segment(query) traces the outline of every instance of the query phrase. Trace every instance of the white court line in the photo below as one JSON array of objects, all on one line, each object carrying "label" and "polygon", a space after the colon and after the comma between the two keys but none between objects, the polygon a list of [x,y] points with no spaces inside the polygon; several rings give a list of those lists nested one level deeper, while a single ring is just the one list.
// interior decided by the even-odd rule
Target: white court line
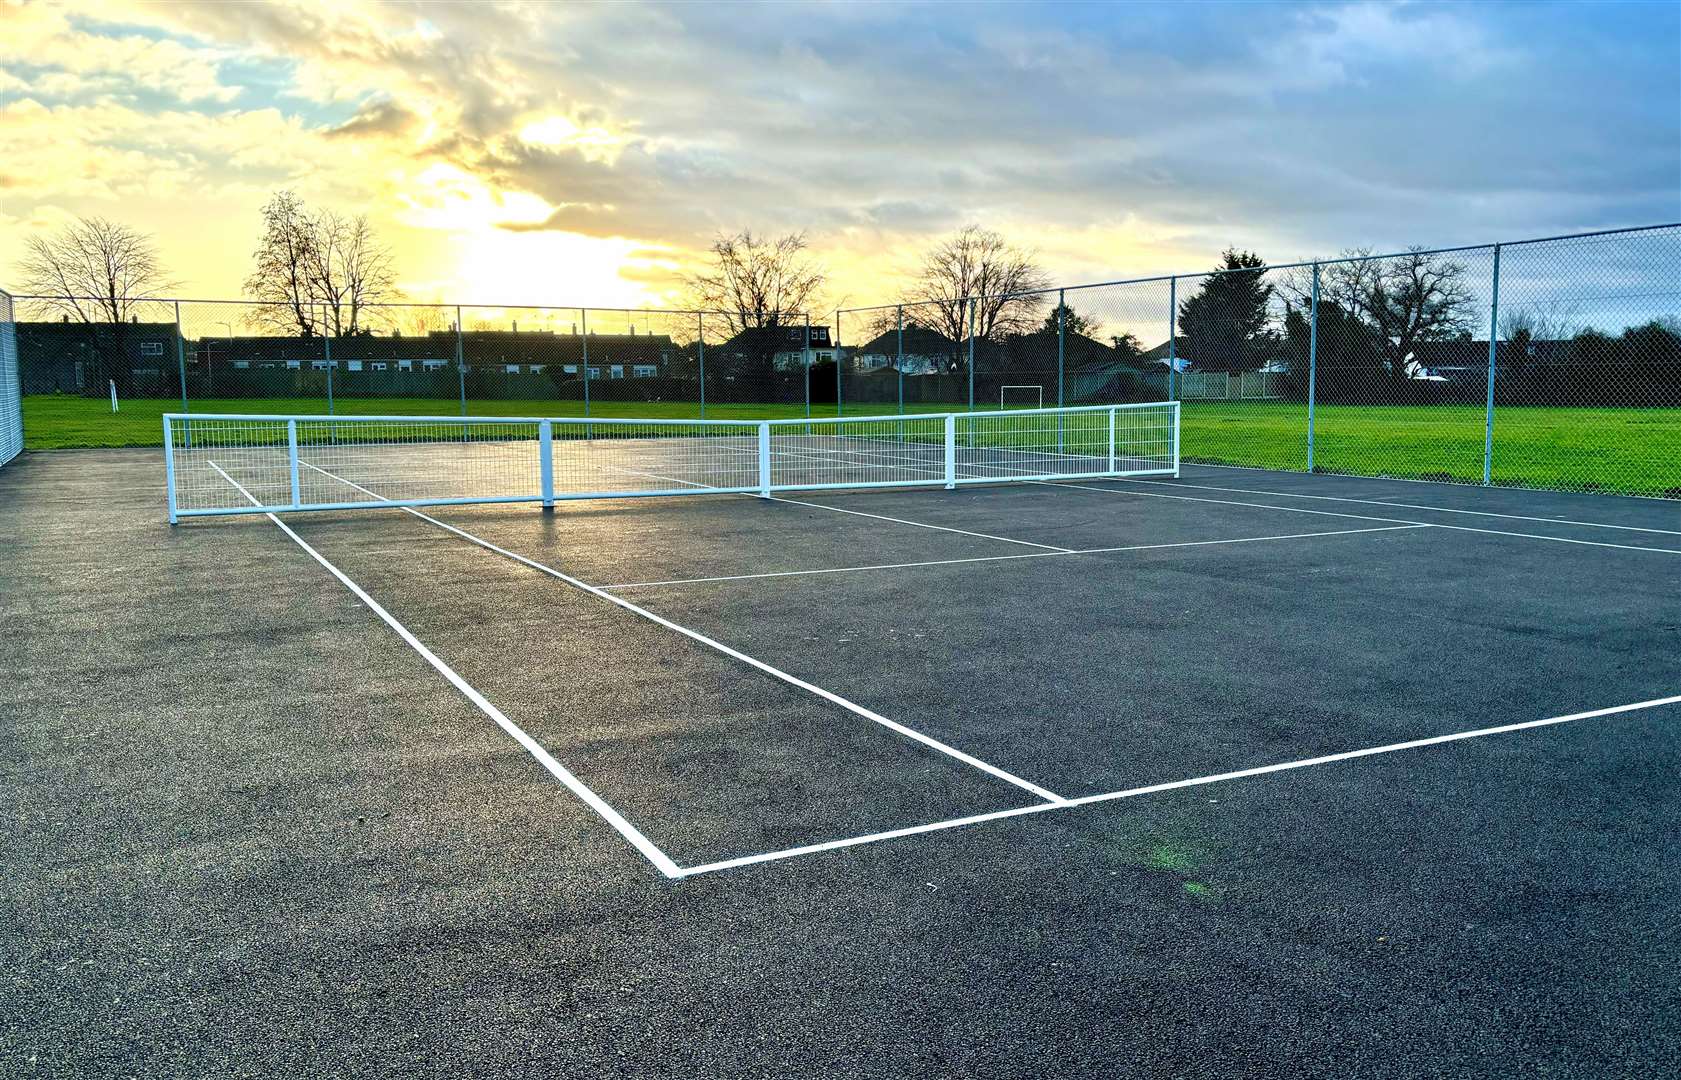
[{"label": "white court line", "polygon": [[1449,734],[1226,772],[1069,799],[1058,805],[1032,805],[746,856],[681,868],[678,876],[687,877],[905,837],[958,828],[974,824],[1200,786],[1368,757],[1681,703],[1680,695],[1583,712]]},{"label": "white court line", "polygon": [[[1056,488],[1079,489],[1116,495],[1166,499],[1277,510],[1287,512],[1414,525],[1427,525],[1436,529],[1477,534],[1522,538],[1585,546],[1651,553],[1681,554],[1681,550],[1595,541],[1483,528],[1317,510],[1307,508],[1141,491],[1129,488],[1097,487],[1092,485],[1062,481],[1021,481]],[[1123,482],[1126,478],[1114,478],[1111,482]]]},{"label": "white court line", "polygon": [[[748,655],[703,634],[674,622],[613,594],[428,515],[412,507],[397,507],[402,511],[452,533],[481,547],[564,582],[669,629],[745,664],[999,779],[1031,792],[1051,804],[1062,804],[1063,797],[921,732],[899,723],[841,696]],[[379,499],[385,499],[375,492],[309,464],[312,469]]]},{"label": "white court line", "polygon": [[[272,512],[267,517],[373,612],[476,707],[491,719],[526,750],[550,773],[615,829],[668,878],[680,876],[678,865],[605,801],[554,758],[548,752],[425,645],[354,581],[305,541]],[[210,465],[255,505],[262,505],[249,491],[211,460]]]},{"label": "white court line", "polygon": [[1308,494],[1179,482],[1118,478],[1128,483],[1275,496],[1298,499],[1307,499],[1424,510],[1441,513],[1481,516],[1496,518],[1679,536],[1681,531],[1549,517],[1513,514],[1388,501],[1383,500]]},{"label": "white court line", "polygon": [[1222,545],[1424,529],[1435,527],[1427,524],[1406,524],[1362,529],[1326,531],[1184,542],[1148,544],[991,556],[944,559],[868,565],[637,582],[597,586],[612,591],[658,586],[695,584],[830,574],[989,562],[998,562],[1055,557]]},{"label": "white court line", "polygon": [[1074,549],[942,526],[908,520],[783,497],[772,496],[770,501],[823,509],[839,513],[853,515],[928,529],[1043,549],[1048,553],[1073,554]]}]

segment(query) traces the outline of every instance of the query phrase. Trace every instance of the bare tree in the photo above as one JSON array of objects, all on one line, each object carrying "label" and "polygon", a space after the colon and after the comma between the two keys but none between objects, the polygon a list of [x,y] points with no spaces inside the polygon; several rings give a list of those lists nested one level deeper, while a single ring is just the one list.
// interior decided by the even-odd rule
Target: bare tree
[{"label": "bare tree", "polygon": [[[1049,278],[1036,263],[1034,254],[1009,243],[1000,233],[970,224],[936,245],[925,257],[916,281],[907,294],[906,304],[916,304],[916,321],[935,327],[956,343],[964,340],[971,331],[968,299],[974,298],[973,333],[982,338],[1029,332],[1036,326],[1047,300],[1038,292],[1050,288]],[[913,317],[907,307],[906,319]]]},{"label": "bare tree", "polygon": [[1499,328],[1501,340],[1528,343],[1534,341],[1562,341],[1571,339],[1577,331],[1579,323],[1572,311],[1558,312],[1535,306],[1524,308],[1509,308],[1501,313]]},{"label": "bare tree", "polygon": [[722,314],[732,335],[751,329],[776,327],[805,316],[820,303],[820,296],[826,282],[826,270],[808,255],[808,246],[804,233],[792,233],[770,240],[746,230],[732,235],[718,235],[711,246],[711,265],[686,279],[687,292],[695,307]]},{"label": "bare tree", "polygon": [[369,330],[369,304],[394,297],[394,275],[390,250],[378,242],[365,215],[346,218],[326,210],[315,217],[315,241],[309,270],[312,290],[322,303],[326,324],[323,331],[334,336],[350,336]]},{"label": "bare tree", "polygon": [[48,236],[32,236],[26,240],[26,254],[20,266],[22,290],[39,298],[32,302],[41,310],[55,312],[84,323],[124,323],[133,315],[137,301],[175,286],[163,272],[152,237],[102,217],[83,217]]},{"label": "bare tree", "polygon": [[152,237],[98,216],[82,217],[47,236],[32,236],[26,240],[26,254],[20,266],[23,291],[36,296],[29,304],[42,316],[57,314],[86,326],[97,346],[105,376],[126,394],[132,386],[132,365],[127,358],[127,327],[141,302],[150,294],[171,289],[175,283],[164,274]]},{"label": "bare tree", "polygon": [[261,329],[309,337],[319,335],[348,336],[369,331],[369,305],[398,298],[390,249],[379,243],[366,216],[344,217],[330,211],[314,213],[291,191],[276,192],[263,209],[263,235],[254,254],[255,266],[245,283],[245,292],[259,304],[246,321]]},{"label": "bare tree", "polygon": [[[1393,381],[1408,378],[1409,363],[1418,342],[1453,338],[1473,329],[1475,295],[1465,281],[1467,270],[1463,263],[1415,248],[1399,256],[1373,257],[1367,248],[1347,251],[1340,260],[1320,265],[1320,294],[1322,303],[1334,303],[1367,327],[1381,354],[1382,366]],[[1299,302],[1306,304],[1311,293],[1310,274],[1299,272],[1286,280],[1285,289]]]}]

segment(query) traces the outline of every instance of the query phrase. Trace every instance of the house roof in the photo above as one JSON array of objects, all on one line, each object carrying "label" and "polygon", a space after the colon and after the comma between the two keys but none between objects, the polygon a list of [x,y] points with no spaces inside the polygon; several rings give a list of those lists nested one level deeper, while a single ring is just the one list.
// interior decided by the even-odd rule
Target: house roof
[{"label": "house roof", "polygon": [[830,329],[827,325],[798,323],[763,327],[751,327],[738,332],[719,347],[725,350],[741,351],[751,349],[756,351],[771,350],[777,351],[798,350],[804,347],[808,330],[810,348],[831,348]]},{"label": "house roof", "polygon": [[[917,324],[907,324],[904,328],[903,348],[906,354],[921,356],[950,354],[959,348],[959,344],[939,331]],[[865,344],[854,349],[855,355],[878,355],[897,356],[899,348],[899,331],[896,327],[878,335]]]}]

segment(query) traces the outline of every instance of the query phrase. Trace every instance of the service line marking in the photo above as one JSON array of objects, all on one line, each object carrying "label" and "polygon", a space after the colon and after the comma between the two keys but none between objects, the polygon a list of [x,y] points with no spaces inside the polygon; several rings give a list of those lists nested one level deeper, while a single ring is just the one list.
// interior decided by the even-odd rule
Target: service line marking
[{"label": "service line marking", "polygon": [[1680,695],[1612,707],[1413,740],[1120,790],[1068,799],[1058,805],[1031,805],[745,856],[681,868],[678,876],[688,877],[911,836],[954,829],[992,821],[1119,800],[1375,756],[1681,703]]},{"label": "service line marking", "polygon": [[957,558],[852,566],[636,582],[597,586],[605,590],[623,590],[659,586],[710,583],[802,576],[991,562],[1001,562],[1055,557],[1197,547],[1390,532],[1434,528],[1426,524],[1405,524],[1368,528],[1193,541],[1049,551],[1006,555]]}]

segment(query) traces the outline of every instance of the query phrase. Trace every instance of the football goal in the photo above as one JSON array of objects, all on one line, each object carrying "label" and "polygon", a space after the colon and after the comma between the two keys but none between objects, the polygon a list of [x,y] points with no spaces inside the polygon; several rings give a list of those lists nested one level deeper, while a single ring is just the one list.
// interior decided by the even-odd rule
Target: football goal
[{"label": "football goal", "polygon": [[1035,384],[1013,384],[1000,386],[999,409],[1020,408],[1043,408],[1043,386]]}]

